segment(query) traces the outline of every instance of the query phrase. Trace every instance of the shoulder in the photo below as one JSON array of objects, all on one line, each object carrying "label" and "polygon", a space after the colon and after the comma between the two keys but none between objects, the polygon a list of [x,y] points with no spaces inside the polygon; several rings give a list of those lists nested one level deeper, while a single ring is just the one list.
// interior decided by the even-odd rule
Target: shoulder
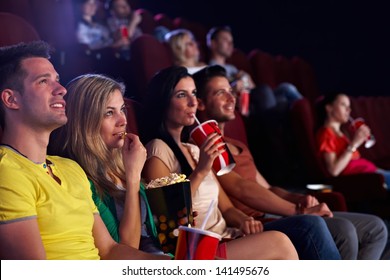
[{"label": "shoulder", "polygon": [[147,149],[148,157],[149,158],[154,156],[160,158],[170,158],[174,157],[174,154],[170,147],[162,140],[160,139],[153,139],[145,145],[146,149]]},{"label": "shoulder", "polygon": [[55,168],[61,172],[67,179],[69,175],[73,177],[70,178],[74,180],[76,175],[79,179],[80,177],[85,181],[87,181],[87,176],[85,172],[77,162],[71,159],[63,157],[55,156],[48,156],[47,159],[53,164]]}]

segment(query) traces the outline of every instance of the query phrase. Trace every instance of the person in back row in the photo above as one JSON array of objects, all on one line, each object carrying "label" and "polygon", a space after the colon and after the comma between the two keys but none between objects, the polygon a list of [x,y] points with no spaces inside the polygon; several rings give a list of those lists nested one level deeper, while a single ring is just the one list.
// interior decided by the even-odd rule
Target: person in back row
[{"label": "person in back row", "polygon": [[191,190],[193,209],[198,213],[195,226],[200,227],[205,219],[208,208],[212,205],[210,217],[206,222],[205,229],[219,234],[224,238],[232,239],[231,241],[220,243],[217,253],[217,257],[225,259],[298,259],[297,252],[288,237],[282,233],[275,231],[262,232],[262,225],[260,221],[256,221],[234,207],[220,186],[211,170],[212,162],[221,152],[219,148],[220,144],[215,142],[221,138],[215,133],[208,136],[201,148],[188,143],[184,131],[190,126],[194,124],[197,104],[195,83],[185,67],[172,66],[159,71],[152,79],[144,103],[144,114],[141,120],[141,137],[146,144],[148,156],[142,175],[148,181],[167,176],[171,173],[184,173],[191,182]]},{"label": "person in back row", "polygon": [[126,60],[130,60],[130,46],[132,42],[143,34],[142,30],[139,26],[142,20],[142,15],[137,11],[133,11],[130,5],[127,0],[108,0],[106,3],[106,9],[109,11],[110,15],[107,19],[107,24],[111,34],[111,37],[116,41],[122,40],[123,44],[118,47],[118,55],[122,58]]},{"label": "person in back row", "polygon": [[178,66],[182,66],[186,67],[189,73],[192,74],[208,65],[200,60],[200,53],[198,45],[192,32],[186,29],[176,29],[171,31],[165,35],[165,40],[168,44],[171,50],[173,56],[174,64]]},{"label": "person in back row", "polygon": [[109,234],[93,202],[87,176],[77,163],[69,159],[53,156],[47,156],[47,147],[51,132],[68,121],[65,113],[66,103],[63,98],[67,91],[60,83],[58,74],[49,60],[50,48],[45,42],[39,42],[25,43],[0,48],[0,122],[3,132],[0,150],[0,259],[155,259],[170,259],[167,256],[148,254],[123,244],[116,243]]},{"label": "person in back row", "polygon": [[[222,187],[232,200],[233,204],[247,214],[254,216],[262,216],[267,213],[290,217],[309,217],[309,215],[316,215],[323,216],[343,259],[365,259],[372,260],[379,259],[386,245],[388,234],[385,224],[381,219],[373,215],[345,212],[331,212],[325,204],[319,203],[315,197],[303,194],[289,192],[281,188],[270,185],[257,169],[249,149],[242,142],[225,136],[225,141],[235,160],[236,166],[230,173],[217,177]],[[220,131],[224,133],[225,124],[235,118],[235,106],[236,98],[227,78],[225,69],[217,65],[207,67],[193,75],[196,84],[199,103],[198,108],[198,116],[201,121],[213,119],[219,123]],[[264,226],[265,230],[272,229],[280,230],[288,235],[293,242],[298,233],[297,224],[289,223],[287,218],[272,222],[267,222]],[[305,239],[305,234],[301,234],[298,240]],[[308,230],[301,226],[300,231]]]},{"label": "person in back row", "polygon": [[225,68],[227,73],[227,77],[237,94],[247,91],[251,93],[250,97],[251,109],[253,111],[248,113],[253,114],[258,114],[267,110],[276,109],[283,112],[296,100],[302,98],[301,94],[293,84],[289,83],[282,83],[273,90],[270,86],[265,84],[256,86],[250,74],[240,69],[231,64],[227,63],[227,59],[232,56],[234,49],[233,35],[229,26],[218,26],[210,29],[207,35],[206,39],[209,50],[209,65],[219,65]]},{"label": "person in back row", "polygon": [[326,95],[316,103],[317,114],[317,118],[319,125],[316,134],[319,153],[329,174],[333,176],[364,173],[378,173],[384,176],[386,189],[390,192],[390,171],[379,168],[372,162],[366,159],[362,158],[358,150],[370,137],[371,132],[367,125],[363,124],[349,134],[342,127],[350,121],[350,115],[351,111],[350,100],[346,94],[338,92],[334,92]]}]

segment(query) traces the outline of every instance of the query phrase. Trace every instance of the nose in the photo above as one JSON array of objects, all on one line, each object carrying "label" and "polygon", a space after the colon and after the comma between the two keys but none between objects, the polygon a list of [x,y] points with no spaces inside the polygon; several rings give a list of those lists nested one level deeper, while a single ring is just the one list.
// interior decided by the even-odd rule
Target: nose
[{"label": "nose", "polygon": [[67,91],[65,87],[63,86],[58,82],[55,83],[57,83],[55,88],[53,92],[54,95],[59,95],[63,96],[66,95]]},{"label": "nose", "polygon": [[118,114],[117,121],[117,126],[126,126],[127,124],[127,120],[126,115],[121,113],[122,114]]},{"label": "nose", "polygon": [[191,96],[189,99],[189,106],[192,107],[197,106],[198,104],[197,97],[195,96]]}]

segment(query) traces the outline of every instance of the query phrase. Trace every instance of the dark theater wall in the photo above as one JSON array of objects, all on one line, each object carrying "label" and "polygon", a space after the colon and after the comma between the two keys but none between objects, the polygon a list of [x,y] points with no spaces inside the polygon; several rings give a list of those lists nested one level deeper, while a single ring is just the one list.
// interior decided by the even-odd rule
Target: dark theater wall
[{"label": "dark theater wall", "polygon": [[137,0],[139,5],[149,9],[155,13],[163,12],[173,17],[180,15],[189,19],[201,22],[208,26],[227,24],[233,28],[236,46],[247,52],[254,48],[259,48],[273,54],[281,54],[288,56],[299,55],[310,61],[316,70],[320,86],[323,91],[334,90],[342,90],[352,95],[390,95],[387,85],[390,61],[388,53],[390,44],[388,43],[390,21],[384,1],[373,1],[358,3],[361,1],[312,1],[270,0],[266,1],[252,0],[239,0],[232,4],[228,1],[218,0],[198,0],[194,1],[172,0],[157,1],[147,0]]}]

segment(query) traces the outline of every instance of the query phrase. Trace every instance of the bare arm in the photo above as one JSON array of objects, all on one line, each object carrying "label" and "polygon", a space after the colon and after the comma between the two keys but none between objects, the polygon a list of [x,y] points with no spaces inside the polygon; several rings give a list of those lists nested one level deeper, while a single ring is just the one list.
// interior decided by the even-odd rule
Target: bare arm
[{"label": "bare arm", "polygon": [[338,176],[346,167],[352,158],[353,150],[359,147],[366,141],[370,134],[370,130],[367,125],[363,125],[358,128],[354,134],[350,144],[344,152],[338,157],[337,157],[335,153],[323,153],[323,158],[327,169],[329,173],[333,176]]},{"label": "bare arm", "polygon": [[13,222],[8,224],[4,224],[0,225],[0,259],[7,259],[20,260],[29,259],[31,260],[46,259],[46,253],[43,245],[38,226],[37,219],[31,219],[18,222]]},{"label": "bare arm", "polygon": [[264,212],[271,213],[279,215],[288,216],[294,215],[296,212],[296,205],[280,197],[269,190],[263,187],[255,182],[245,179],[235,172],[231,170],[231,172],[225,175],[218,177],[219,182],[228,195],[233,197],[237,199],[246,205],[254,209]]},{"label": "bare arm", "polygon": [[[292,216],[298,214],[296,210],[300,210],[301,214],[309,214],[323,216],[333,216],[327,205],[324,203],[309,204],[305,202],[307,198],[299,195],[290,193],[279,188],[272,187],[269,189],[263,187],[255,182],[243,178],[232,170],[230,173],[218,177],[219,182],[228,195],[234,197],[246,205],[252,208],[262,212],[270,213],[285,216]],[[300,209],[297,209],[297,203],[301,203],[304,208]],[[294,201],[296,199],[289,200],[288,195],[301,200]]]},{"label": "bare arm", "polygon": [[122,150],[123,160],[126,172],[126,195],[123,215],[121,221],[120,220],[119,233],[121,242],[127,245],[135,248],[139,248],[141,232],[141,220],[139,190],[142,169],[146,159],[146,151],[139,139],[137,135],[128,133],[125,138],[125,142]]},{"label": "bare arm", "polygon": [[151,260],[159,260],[170,259],[170,257],[166,255],[158,255],[146,253],[132,247],[128,246],[124,244],[119,244],[114,241],[111,237],[109,233],[99,215],[95,215],[94,219],[93,234],[95,242],[95,246],[99,249],[99,254],[101,259],[107,259],[105,260],[114,259],[129,259],[127,260],[135,259],[142,260],[140,259]]},{"label": "bare arm", "polygon": [[218,206],[222,214],[228,225],[241,229],[243,233],[247,235],[257,233],[263,231],[263,226],[261,222],[256,220],[252,217],[248,216],[240,210],[234,207],[234,206],[220,185],[219,187]]}]

